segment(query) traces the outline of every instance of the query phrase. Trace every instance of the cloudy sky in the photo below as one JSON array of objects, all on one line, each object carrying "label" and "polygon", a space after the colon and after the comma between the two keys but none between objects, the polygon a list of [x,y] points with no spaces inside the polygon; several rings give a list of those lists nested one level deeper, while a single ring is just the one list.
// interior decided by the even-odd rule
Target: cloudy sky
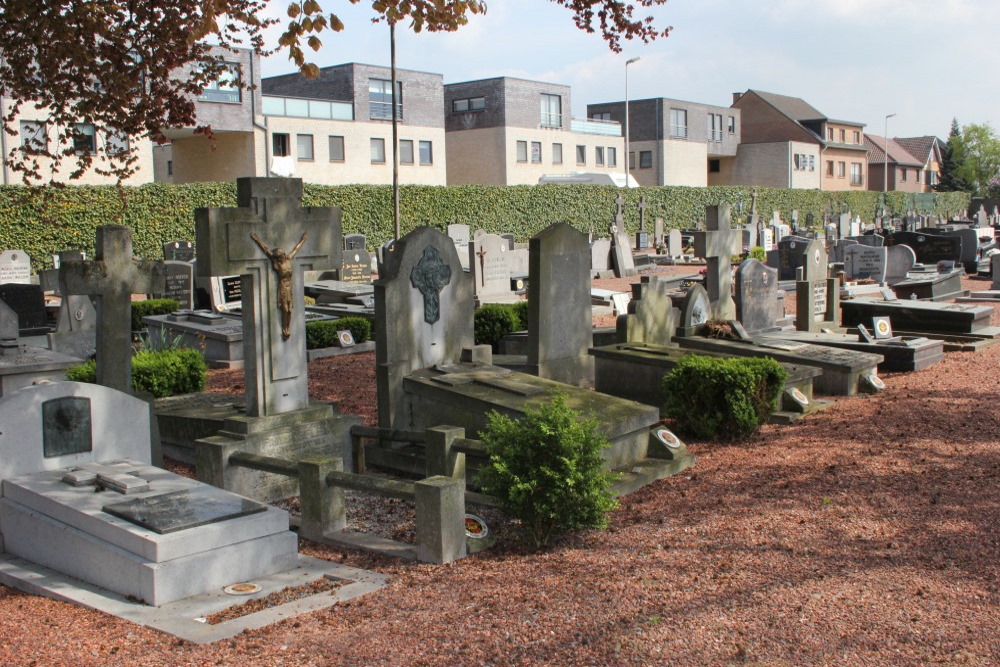
[{"label": "cloudy sky", "polygon": [[[669,37],[646,44],[625,41],[621,55],[611,52],[598,34],[587,34],[574,27],[569,10],[547,0],[488,0],[488,11],[454,34],[417,34],[401,29],[396,32],[398,67],[440,73],[448,83],[505,75],[571,85],[574,115],[584,117],[587,103],[624,99],[624,61],[637,55],[641,60],[629,67],[629,98],[664,97],[728,106],[734,92],[751,88],[800,97],[831,118],[863,122],[870,133],[882,135],[886,114],[898,114],[889,121],[889,136],[947,135],[953,116],[961,123],[988,123],[1000,132],[1000,78],[996,67],[1000,25],[1000,0],[673,0],[653,10],[636,9],[639,15],[653,14],[659,27],[674,26]],[[321,66],[352,62],[389,65],[388,27],[371,24],[371,2],[355,5],[327,0],[323,6],[337,9],[347,28],[341,34],[323,34],[324,47],[312,59]],[[284,54],[266,59],[262,71],[267,76],[294,71]],[[282,10],[283,0],[273,0],[270,11]]]}]

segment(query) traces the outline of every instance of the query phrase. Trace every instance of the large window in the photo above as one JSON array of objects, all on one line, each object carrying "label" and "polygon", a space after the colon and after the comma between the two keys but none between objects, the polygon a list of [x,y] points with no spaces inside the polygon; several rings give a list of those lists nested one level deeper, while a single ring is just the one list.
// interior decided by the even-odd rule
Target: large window
[{"label": "large window", "polygon": [[607,147],[607,167],[613,167],[617,166],[617,155],[615,147]]},{"label": "large window", "polygon": [[599,147],[595,147],[595,166],[604,166],[604,147],[597,146]]},{"label": "large window", "polygon": [[331,135],[329,138],[329,160],[332,162],[345,162],[345,156],[344,137]]},{"label": "large window", "polygon": [[578,166],[586,166],[586,146],[582,145],[576,145],[576,161]]},{"label": "large window", "polygon": [[829,178],[834,176],[834,161],[828,159],[827,166],[826,174]]},{"label": "large window", "polygon": [[541,142],[537,142],[533,141],[531,144],[531,162],[536,164],[542,162],[541,150],[542,145]]},{"label": "large window", "polygon": [[386,160],[385,155],[385,140],[382,138],[371,138],[370,141],[371,163],[376,164],[384,164]]},{"label": "large window", "polygon": [[[907,174],[908,170],[905,168],[900,169],[901,175],[901,182],[907,182]],[[852,165],[852,178],[853,176],[853,163]]]},{"label": "large window", "polygon": [[858,144],[862,143],[861,142],[861,135],[860,131],[853,131],[853,143]]},{"label": "large window", "polygon": [[540,94],[541,108],[541,126],[546,127],[562,127],[562,119],[561,96],[549,94]]},{"label": "large window", "polygon": [[736,130],[736,120],[734,116],[728,116],[728,134],[735,134]]},{"label": "large window", "polygon": [[[369,102],[371,119],[386,120],[392,120],[392,88],[390,80],[371,78],[369,82]],[[396,90],[396,119],[402,119],[403,111],[402,82],[397,81]]]},{"label": "large window", "polygon": [[85,123],[76,123],[74,127],[73,137],[72,137],[74,149],[77,154],[90,153],[96,152],[96,134],[94,125]]},{"label": "large window", "polygon": [[413,165],[415,161],[413,140],[400,140],[399,145],[400,164]]},{"label": "large window", "polygon": [[597,120],[602,120],[609,121],[611,120],[611,116],[610,112],[599,112],[591,114],[591,118]]},{"label": "large window", "polygon": [[682,138],[686,139],[688,135],[687,116],[687,111],[682,109],[670,109],[670,136],[673,138]]},{"label": "large window", "polygon": [[[851,163],[851,185],[863,185],[862,163]],[[905,169],[904,172],[905,175]]]},{"label": "large window", "polygon": [[296,134],[296,145],[297,143],[296,154],[297,160],[302,161],[314,161],[313,135],[309,134]]},{"label": "large window", "polygon": [[241,99],[239,64],[228,62],[223,64],[222,70],[216,79],[206,84],[199,98],[202,101],[216,102],[239,103]]},{"label": "large window", "polygon": [[516,158],[517,162],[527,162],[528,158],[527,149],[527,141],[516,141]]},{"label": "large window", "polygon": [[289,141],[289,135],[286,133],[276,133],[272,135],[272,152],[273,156],[278,157],[288,156],[290,154]]},{"label": "large window", "polygon": [[837,164],[837,176],[840,178],[844,178],[846,174],[846,163],[843,161],[839,161]]},{"label": "large window", "polygon": [[47,144],[47,134],[45,124],[37,121],[20,121],[21,145],[27,152],[38,152],[46,150]]},{"label": "large window", "polygon": [[552,164],[562,164],[563,160],[563,147],[561,143],[554,143],[552,146]]},{"label": "large window", "polygon": [[710,113],[707,116],[707,120],[708,142],[721,142],[723,134],[722,123],[722,115]]},{"label": "large window", "polygon": [[461,112],[480,111],[485,109],[485,97],[476,97],[474,98],[454,99],[452,105],[453,112],[457,113]]},{"label": "large window", "polygon": [[652,168],[652,151],[639,151],[639,168]]},{"label": "large window", "polygon": [[419,141],[419,163],[422,165],[429,165],[433,164],[432,141]]}]

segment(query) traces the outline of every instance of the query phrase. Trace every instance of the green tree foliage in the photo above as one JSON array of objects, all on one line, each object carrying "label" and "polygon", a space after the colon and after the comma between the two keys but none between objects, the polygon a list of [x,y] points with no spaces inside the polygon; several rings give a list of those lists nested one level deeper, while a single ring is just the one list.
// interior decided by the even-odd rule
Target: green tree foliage
[{"label": "green tree foliage", "polygon": [[959,154],[960,160],[957,170],[958,176],[968,185],[967,190],[975,196],[989,197],[991,184],[1000,177],[1000,138],[990,124],[970,124],[963,126],[959,145],[961,149]]},{"label": "green tree foliage", "polygon": [[942,160],[940,166],[940,179],[935,189],[940,192],[953,192],[957,191],[968,192],[969,186],[959,173],[959,167],[962,162],[961,130],[957,118],[953,118],[948,140],[942,144]]},{"label": "green tree foliage", "polygon": [[480,472],[478,480],[485,492],[498,498],[504,513],[521,520],[525,537],[534,548],[546,547],[553,538],[568,531],[607,527],[607,513],[617,505],[610,487],[615,476],[604,471],[601,450],[609,445],[599,430],[596,419],[581,420],[580,415],[567,405],[565,394],[554,394],[548,403],[527,411],[519,421],[492,411],[488,416],[488,427],[480,435],[490,461]]}]

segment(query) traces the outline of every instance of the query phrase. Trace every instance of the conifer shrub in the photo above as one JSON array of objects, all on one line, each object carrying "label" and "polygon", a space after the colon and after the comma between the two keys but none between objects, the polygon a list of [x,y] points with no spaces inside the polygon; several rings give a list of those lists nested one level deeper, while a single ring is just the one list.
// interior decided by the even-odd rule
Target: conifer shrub
[{"label": "conifer shrub", "polygon": [[665,414],[676,421],[677,430],[684,436],[706,440],[735,441],[747,438],[756,432],[777,408],[779,397],[783,389],[787,374],[779,363],[769,358],[723,358],[698,355],[689,355],[682,358],[663,380],[666,397]]},{"label": "conifer shrub", "polygon": [[[145,349],[135,353],[132,358],[132,386],[136,392],[147,392],[157,398],[183,394],[200,392],[204,390],[207,365],[201,353],[196,350],[188,348],[171,348],[173,349],[153,350]],[[67,369],[67,379],[71,381],[96,383],[96,363],[92,360],[83,364]]]},{"label": "conifer shrub", "polygon": [[489,414],[487,429],[479,434],[488,455],[488,463],[480,470],[477,480],[485,492],[498,498],[502,509],[507,515],[520,520],[524,536],[534,549],[544,548],[555,537],[566,532],[589,528],[606,528],[608,521],[607,513],[617,506],[611,487],[616,475],[604,471],[601,450],[609,446],[607,439],[599,432],[597,419],[584,419],[568,405],[565,394],[555,393],[548,402],[537,408],[526,410],[523,417],[516,420],[493,411]]}]

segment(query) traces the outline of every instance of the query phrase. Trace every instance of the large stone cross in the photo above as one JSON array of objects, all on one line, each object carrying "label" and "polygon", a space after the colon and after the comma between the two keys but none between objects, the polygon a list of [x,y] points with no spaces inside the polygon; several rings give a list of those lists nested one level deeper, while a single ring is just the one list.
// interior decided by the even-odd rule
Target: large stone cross
[{"label": "large stone cross", "polygon": [[307,365],[305,335],[303,270],[323,270],[338,267],[341,259],[340,209],[328,207],[301,207],[302,180],[254,177],[237,179],[237,208],[200,208],[195,211],[196,242],[199,252],[197,267],[199,276],[241,275],[245,382],[247,394],[247,414],[252,417],[271,416],[308,407]]},{"label": "large stone cross", "polygon": [[615,200],[616,207],[616,211],[614,225],[615,225],[614,232],[620,232],[624,234],[625,231],[624,226],[624,206],[625,200],[621,193],[618,193]]},{"label": "large stone cross", "polygon": [[706,206],[706,223],[707,231],[694,232],[695,252],[697,256],[705,258],[707,265],[705,287],[712,305],[712,319],[730,320],[736,318],[735,304],[732,298],[732,277],[731,260],[732,252],[739,230],[732,229],[730,222],[731,212],[729,203],[718,206]]},{"label": "large stone cross", "polygon": [[143,260],[133,261],[132,233],[128,227],[114,225],[97,227],[95,260],[62,259],[59,269],[59,284],[64,298],[73,295],[88,295],[94,300],[97,317],[96,348],[96,380],[98,384],[132,394],[131,377],[131,295],[141,293],[162,293],[165,288],[165,268],[162,261]]},{"label": "large stone cross", "polygon": [[648,206],[646,201],[644,195],[639,198],[640,200],[638,206],[640,213],[640,231],[645,231],[644,221],[645,217],[645,212]]}]

